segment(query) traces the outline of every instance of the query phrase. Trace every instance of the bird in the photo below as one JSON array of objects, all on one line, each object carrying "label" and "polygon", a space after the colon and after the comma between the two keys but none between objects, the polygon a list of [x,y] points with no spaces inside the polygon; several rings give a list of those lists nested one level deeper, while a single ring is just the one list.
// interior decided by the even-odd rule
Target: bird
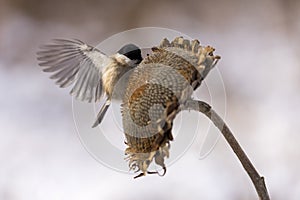
[{"label": "bird", "polygon": [[104,117],[111,103],[113,96],[114,88],[116,84],[121,77],[139,64],[142,60],[141,49],[134,44],[126,44],[114,54],[109,56],[105,54],[98,49],[85,43],[78,39],[53,39],[51,44],[40,45],[40,49],[37,53],[37,59],[44,72],[52,73],[53,74],[49,77],[56,80],[56,84],[63,88],[67,87],[73,84],[70,94],[80,101],[96,102],[104,98],[105,102],[102,106],[92,126],[93,128],[100,124]]},{"label": "bird", "polygon": [[[52,44],[43,45],[37,54],[43,71],[53,73],[49,78],[56,79],[56,83],[62,88],[74,84],[70,94],[79,100],[91,102],[106,97],[105,103],[101,108],[92,127],[95,127],[100,124],[113,98],[121,98],[122,102],[121,107],[123,130],[127,147],[125,152],[130,171],[141,172],[133,178],[138,178],[150,174],[165,175],[166,171],[165,159],[169,157],[170,143],[174,139],[172,133],[173,122],[177,114],[186,108],[192,97],[193,92],[198,88],[211,69],[215,66],[221,57],[212,53],[216,50],[210,46],[202,46],[198,40],[189,40],[179,36],[170,42],[167,38],[163,39],[160,44],[151,48],[151,53],[143,58],[139,47],[133,44],[127,44],[114,54],[109,56],[104,54],[100,50],[77,39],[55,39]],[[128,71],[129,73],[119,95],[113,95],[120,80]],[[162,174],[157,171],[149,171],[148,168],[153,161],[164,170]]]},{"label": "bird", "polygon": [[[148,174],[158,174],[162,176],[166,173],[166,167],[164,160],[169,157],[170,142],[174,139],[172,133],[173,121],[178,113],[185,107],[192,98],[193,91],[197,89],[208,73],[217,63],[221,57],[212,53],[216,50],[210,46],[201,46],[199,40],[188,40],[181,37],[177,37],[171,42],[165,37],[160,44],[161,45],[152,48],[152,54],[144,58],[140,64],[136,67],[130,75],[123,98],[121,107],[123,128],[126,140],[125,143],[128,146],[125,151],[126,159],[129,164],[129,169],[141,173],[133,178],[145,176]],[[158,170],[154,172],[148,170],[149,166],[153,161],[164,170],[161,175]]]}]

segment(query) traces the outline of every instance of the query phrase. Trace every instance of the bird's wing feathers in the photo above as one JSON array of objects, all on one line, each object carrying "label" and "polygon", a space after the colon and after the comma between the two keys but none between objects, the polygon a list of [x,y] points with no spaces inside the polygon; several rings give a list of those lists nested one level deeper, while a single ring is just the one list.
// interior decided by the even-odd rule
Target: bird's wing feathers
[{"label": "bird's wing feathers", "polygon": [[59,39],[55,39],[52,44],[44,45],[40,47],[42,49],[37,53],[38,55],[39,64],[43,69],[43,71],[53,73],[50,77],[51,79],[55,79],[57,84],[61,87],[67,87],[74,83],[74,85],[70,93],[78,99],[84,101],[90,102],[99,100],[101,97],[103,92],[102,85],[102,72],[104,67],[110,62],[110,58],[95,48],[86,44],[79,40],[75,39],[71,40]]}]

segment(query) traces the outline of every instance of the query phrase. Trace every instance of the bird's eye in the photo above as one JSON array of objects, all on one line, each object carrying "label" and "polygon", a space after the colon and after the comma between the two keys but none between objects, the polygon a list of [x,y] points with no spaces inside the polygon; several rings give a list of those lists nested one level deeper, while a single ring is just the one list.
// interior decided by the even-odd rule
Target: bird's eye
[{"label": "bird's eye", "polygon": [[212,51],[208,53],[209,56],[213,56],[213,52]]}]

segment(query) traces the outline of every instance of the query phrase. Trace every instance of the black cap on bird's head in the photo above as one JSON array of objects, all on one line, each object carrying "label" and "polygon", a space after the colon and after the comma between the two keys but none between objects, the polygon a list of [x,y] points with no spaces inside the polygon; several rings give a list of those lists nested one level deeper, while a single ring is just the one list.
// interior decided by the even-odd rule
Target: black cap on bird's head
[{"label": "black cap on bird's head", "polygon": [[138,64],[144,59],[142,57],[140,48],[133,44],[128,44],[124,46],[117,52],[124,55],[130,59],[133,60],[135,60],[137,65]]}]

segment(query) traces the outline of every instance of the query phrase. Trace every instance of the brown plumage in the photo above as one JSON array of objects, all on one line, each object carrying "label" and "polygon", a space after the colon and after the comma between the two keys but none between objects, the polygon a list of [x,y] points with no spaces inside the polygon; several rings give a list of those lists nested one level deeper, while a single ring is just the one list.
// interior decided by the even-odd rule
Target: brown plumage
[{"label": "brown plumage", "polygon": [[152,48],[153,54],[145,58],[134,70],[130,76],[123,100],[122,109],[123,124],[127,147],[126,151],[130,169],[141,171],[141,173],[135,177],[139,177],[151,173],[156,173],[147,171],[150,164],[153,160],[164,169],[164,174],[166,170],[164,159],[169,156],[170,141],[173,141],[172,128],[174,118],[186,101],[190,99],[193,92],[200,84],[207,74],[215,65],[220,58],[219,56],[213,56],[214,49],[210,46],[202,47],[197,40],[190,41],[186,40],[181,37],[177,37],[170,43],[166,38],[162,41],[159,47]]}]

